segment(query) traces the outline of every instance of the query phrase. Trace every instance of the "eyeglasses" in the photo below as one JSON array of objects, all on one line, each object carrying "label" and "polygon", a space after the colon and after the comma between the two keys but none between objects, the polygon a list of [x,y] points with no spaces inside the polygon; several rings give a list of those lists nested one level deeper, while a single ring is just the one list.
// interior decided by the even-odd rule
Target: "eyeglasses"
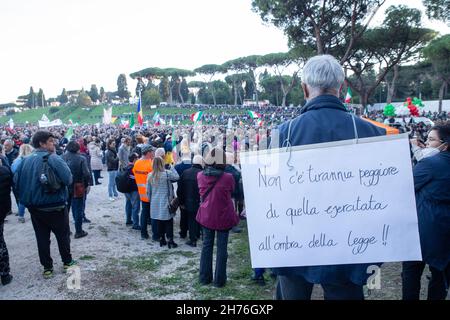
[{"label": "eyeglasses", "polygon": [[435,141],[442,142],[442,143],[445,141],[438,139],[436,139],[432,137],[428,137],[427,140],[427,142],[431,142]]}]

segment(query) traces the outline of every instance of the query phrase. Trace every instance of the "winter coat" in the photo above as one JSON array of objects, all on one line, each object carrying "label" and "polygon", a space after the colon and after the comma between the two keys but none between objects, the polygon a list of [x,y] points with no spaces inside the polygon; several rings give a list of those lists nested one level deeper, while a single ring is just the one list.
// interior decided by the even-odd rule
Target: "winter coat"
[{"label": "winter coat", "polygon": [[69,187],[69,191],[71,195],[73,192],[73,184],[82,182],[86,188],[90,185],[91,175],[88,167],[86,158],[82,155],[78,153],[66,152],[62,158],[67,164],[72,174],[73,178],[73,183]]},{"label": "winter coat", "polygon": [[203,197],[213,184],[217,181],[217,182],[200,205],[196,218],[197,222],[204,227],[214,230],[228,230],[235,226],[239,223],[239,218],[234,208],[234,205],[231,196],[235,186],[235,182],[232,175],[221,170],[210,167],[208,167],[203,171],[197,174],[200,196]]},{"label": "winter coat", "polygon": [[3,223],[7,213],[11,212],[11,190],[13,182],[13,177],[10,169],[6,166],[0,165],[0,204],[1,202],[0,209],[0,224]]},{"label": "winter coat", "polygon": [[101,170],[103,169],[103,165],[102,160],[103,154],[101,149],[95,142],[91,142],[88,144],[88,148],[91,159],[90,160],[91,168],[93,171],[96,170]]},{"label": "winter coat", "polygon": [[67,187],[72,184],[72,175],[70,170],[65,161],[59,156],[52,154],[48,157],[48,164],[59,178],[63,186],[61,189],[54,193],[46,193],[40,182],[40,176],[43,164],[43,157],[49,153],[45,150],[41,149],[35,149],[33,153],[23,159],[14,175],[14,187],[21,203],[28,208],[45,209],[63,206],[66,205],[68,197]]},{"label": "winter coat", "polygon": [[122,144],[119,148],[118,152],[119,164],[119,169],[125,169],[128,164],[128,159],[130,152],[130,148],[124,144]]},{"label": "winter coat", "polygon": [[106,159],[107,171],[117,171],[119,167],[119,159],[117,155],[117,153],[115,149],[108,149],[106,152]]},{"label": "winter coat", "polygon": [[439,270],[443,270],[450,262],[450,153],[445,151],[433,156],[419,161],[413,171],[420,239],[422,252],[423,261]]},{"label": "winter coat", "polygon": [[173,167],[169,170],[166,170],[160,174],[159,179],[151,184],[151,179],[153,176],[153,172],[148,175],[147,182],[147,194],[150,201],[150,213],[152,219],[161,220],[169,220],[175,216],[171,215],[168,209],[169,200],[169,196],[171,200],[174,196],[174,191],[172,185],[172,181],[176,181],[179,179],[179,175]]},{"label": "winter coat", "polygon": [[[358,137],[361,138],[384,135],[386,134],[385,130],[377,127],[361,119],[350,114],[342,103],[337,97],[330,95],[321,95],[309,101],[301,110],[301,115],[292,120],[281,124],[273,134],[279,133],[279,139],[280,147],[290,144],[295,146],[352,139],[356,138],[352,117],[354,118],[357,130]],[[303,276],[309,283],[330,284],[345,284],[351,282],[358,285],[365,285],[370,274],[367,271],[367,267],[373,264],[344,264],[342,265],[310,266],[275,268],[274,272],[279,275],[289,276],[290,275],[298,275]],[[288,132],[291,123],[290,136],[288,140]],[[272,142],[277,140],[272,137]],[[273,148],[278,146],[271,145]]]},{"label": "winter coat", "polygon": [[177,195],[180,201],[180,205],[184,206],[185,210],[190,212],[197,213],[198,209],[200,205],[200,196],[197,177],[199,173],[204,169],[199,165],[192,165],[192,167],[184,170],[178,182]]},{"label": "winter coat", "polygon": [[6,158],[7,158],[10,165],[11,165],[18,156],[19,154],[19,152],[16,148],[12,148],[11,152],[7,153],[5,153]]}]

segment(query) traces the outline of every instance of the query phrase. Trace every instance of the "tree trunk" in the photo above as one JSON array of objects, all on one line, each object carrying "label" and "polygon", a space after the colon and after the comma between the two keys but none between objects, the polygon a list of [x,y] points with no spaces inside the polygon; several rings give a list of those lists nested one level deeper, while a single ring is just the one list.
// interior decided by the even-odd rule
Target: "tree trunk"
[{"label": "tree trunk", "polygon": [[237,86],[236,82],[233,83],[234,91],[234,105],[237,105],[238,95]]},{"label": "tree trunk", "polygon": [[394,97],[396,80],[397,80],[399,72],[399,66],[397,65],[395,65],[393,69],[393,76],[391,84],[389,84],[389,81],[386,81],[388,88],[387,93],[387,97],[386,101],[388,104],[392,103],[392,98]]},{"label": "tree trunk", "polygon": [[314,30],[316,38],[317,51],[317,55],[322,55],[324,53],[322,40],[321,37],[320,33],[320,29],[319,27],[315,27]]},{"label": "tree trunk", "polygon": [[286,104],[287,93],[283,92],[282,105],[283,108],[284,106],[285,108]]},{"label": "tree trunk", "polygon": [[440,88],[439,93],[439,97],[438,112],[441,113],[442,111],[442,101],[444,96],[444,92],[447,85],[447,82],[444,80]]},{"label": "tree trunk", "polygon": [[211,81],[210,84],[210,90],[213,100],[214,105],[216,105],[216,100],[214,87]]},{"label": "tree trunk", "polygon": [[364,92],[360,92],[360,100],[361,98],[360,102],[363,107],[363,110],[366,111],[366,107],[367,109],[369,95],[367,91],[362,91]]},{"label": "tree trunk", "polygon": [[171,87],[169,84],[169,90],[170,88],[169,93],[169,99],[168,103],[171,104],[173,103],[173,96],[172,91],[173,93],[173,86],[174,88],[173,84]]}]

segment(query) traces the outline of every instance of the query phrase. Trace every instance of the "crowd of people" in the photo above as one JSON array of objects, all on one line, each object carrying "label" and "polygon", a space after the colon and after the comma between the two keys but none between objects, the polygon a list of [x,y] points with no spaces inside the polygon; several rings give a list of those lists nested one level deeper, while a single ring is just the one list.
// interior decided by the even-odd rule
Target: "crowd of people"
[{"label": "crowd of people", "polygon": [[[69,131],[67,127],[53,127],[44,131],[32,125],[0,128],[2,150],[0,172],[0,270],[2,285],[12,281],[8,260],[8,253],[3,235],[4,219],[11,211],[11,196],[17,202],[19,222],[25,223],[25,209],[29,211],[36,237],[40,260],[45,278],[53,276],[53,261],[50,255],[49,240],[51,231],[55,234],[64,268],[69,268],[77,263],[71,255],[69,211],[73,214],[75,240],[88,236],[82,225],[90,222],[85,213],[86,202],[91,188],[101,184],[102,174],[108,177],[108,201],[118,201],[120,192],[125,196],[124,222],[130,229],[138,231],[143,241],[157,241],[161,247],[175,248],[179,245],[174,234],[174,215],[180,211],[179,239],[186,239],[185,245],[196,247],[200,240],[202,244],[199,274],[199,283],[223,287],[226,283],[227,248],[229,232],[239,232],[238,222],[246,216],[240,162],[241,152],[276,147],[271,145],[274,126],[244,125],[230,129],[224,117],[212,126],[206,124],[147,127],[138,130],[112,125],[81,125]],[[446,299],[450,276],[450,127],[446,114],[434,115],[443,121],[432,127],[421,124],[410,124],[404,128],[410,133],[414,168],[414,178],[421,245],[423,261],[402,263],[403,299],[419,299],[420,278],[426,264],[430,266],[431,276],[428,299]],[[274,119],[282,123],[276,130],[279,134],[278,141],[288,140],[292,146],[349,139],[354,138],[356,129],[359,138],[384,135],[385,131],[355,116],[353,125],[343,126],[350,113],[339,98],[339,90],[345,77],[339,64],[332,56],[324,55],[311,58],[305,66],[302,87],[308,102],[303,108],[266,107],[259,110],[263,121]],[[314,283],[323,286],[325,299],[364,299],[363,288],[368,279],[367,264],[274,268],[271,273],[277,277],[276,298],[281,299],[310,299]],[[264,285],[264,269],[256,269],[252,279]],[[212,267],[213,247],[216,238],[217,251],[215,273]],[[378,118],[379,113],[371,113],[371,118]]]}]

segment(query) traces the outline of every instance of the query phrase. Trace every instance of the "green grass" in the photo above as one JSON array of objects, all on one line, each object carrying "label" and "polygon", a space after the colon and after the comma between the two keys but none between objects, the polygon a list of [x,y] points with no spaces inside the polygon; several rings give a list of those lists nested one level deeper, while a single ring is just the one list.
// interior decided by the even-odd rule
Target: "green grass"
[{"label": "green grass", "polygon": [[[49,112],[50,107],[28,110],[9,116],[0,117],[0,123],[5,123],[11,118],[14,120],[15,124],[24,124],[28,121],[30,123],[37,123],[41,118],[44,113],[50,120],[61,119],[64,123],[68,123],[69,119],[75,123],[84,124],[94,124],[102,121],[104,105],[100,105],[98,106],[85,107],[73,106],[64,106],[60,107],[58,112],[51,114]],[[143,107],[143,115],[152,117],[158,111],[161,115],[182,114],[190,115],[199,110],[194,108],[190,109],[180,108],[175,107],[151,109],[150,107]],[[136,113],[136,105],[122,105],[118,106],[113,106],[113,116],[118,117],[122,116],[124,119],[128,119],[130,113]],[[221,114],[222,112],[226,112],[226,114],[242,114],[246,113],[246,110],[233,110],[212,109],[204,111],[204,114]],[[189,119],[188,121],[184,121],[184,123],[191,123]]]},{"label": "green grass", "polygon": [[273,296],[274,280],[270,278],[266,272],[265,276],[266,282],[266,286],[260,286],[252,282],[250,279],[253,272],[251,265],[246,223],[242,223],[243,232],[236,234],[229,235],[233,242],[229,244],[228,250],[229,258],[227,264],[227,275],[228,279],[226,285],[222,288],[216,288],[211,285],[203,286],[196,280],[194,284],[194,297],[201,300],[222,299],[226,300],[230,299],[247,300],[272,300]]}]

